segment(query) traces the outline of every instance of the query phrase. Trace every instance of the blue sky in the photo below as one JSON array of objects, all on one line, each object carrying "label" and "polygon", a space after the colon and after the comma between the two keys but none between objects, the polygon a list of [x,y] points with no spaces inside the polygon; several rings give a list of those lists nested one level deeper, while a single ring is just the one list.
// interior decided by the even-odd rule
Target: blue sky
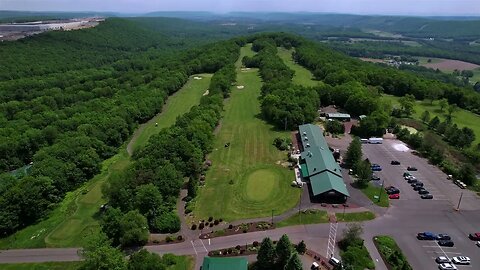
[{"label": "blue sky", "polygon": [[294,12],[299,11],[345,13],[362,14],[421,15],[480,15],[480,0],[241,0],[124,0],[0,0],[0,10],[60,11],[108,11],[134,13],[141,13],[155,11],[210,11],[220,13],[235,11],[271,11]]}]

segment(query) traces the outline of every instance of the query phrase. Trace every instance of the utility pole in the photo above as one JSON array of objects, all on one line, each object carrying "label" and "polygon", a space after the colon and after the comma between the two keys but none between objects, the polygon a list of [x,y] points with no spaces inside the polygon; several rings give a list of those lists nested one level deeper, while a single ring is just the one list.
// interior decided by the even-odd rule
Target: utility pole
[{"label": "utility pole", "polygon": [[461,202],[463,196],[463,192],[462,190],[459,200],[456,210],[457,211],[459,211]]}]

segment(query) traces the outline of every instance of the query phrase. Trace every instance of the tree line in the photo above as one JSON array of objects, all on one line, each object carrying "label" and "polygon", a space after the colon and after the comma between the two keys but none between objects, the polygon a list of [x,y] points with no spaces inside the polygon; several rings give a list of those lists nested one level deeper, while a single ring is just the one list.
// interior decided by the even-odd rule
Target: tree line
[{"label": "tree line", "polygon": [[[129,246],[146,244],[148,232],[172,233],[180,230],[180,221],[176,212],[176,202],[185,178],[189,179],[188,186],[193,186],[193,190],[189,189],[189,198],[193,199],[199,179],[201,173],[205,170],[204,163],[205,156],[212,150],[214,137],[213,132],[220,119],[223,108],[223,99],[228,96],[232,84],[236,78],[234,63],[239,56],[239,43],[232,41],[221,43],[230,50],[229,60],[213,75],[209,89],[209,94],[202,97],[199,105],[194,107],[187,113],[177,118],[175,124],[171,127],[164,129],[150,138],[147,145],[134,154],[134,162],[124,171],[110,178],[109,183],[103,188],[110,207],[106,212],[102,220],[102,229],[107,236],[112,239],[114,245]],[[122,229],[127,219],[131,222],[136,221],[137,225],[130,228]],[[140,230],[134,237],[129,237],[133,229]]]},{"label": "tree line", "polygon": [[[97,71],[90,69],[72,71],[64,75],[55,74],[46,76],[46,80],[21,79],[4,82],[8,87],[6,91],[8,95],[0,105],[0,139],[0,168],[6,172],[33,161],[30,176],[17,179],[5,174],[1,176],[0,213],[0,235],[7,235],[34,222],[45,215],[54,205],[62,199],[65,193],[77,187],[99,172],[101,162],[115,153],[117,148],[128,138],[138,124],[146,121],[160,111],[167,97],[182,87],[190,75],[201,72],[214,72],[225,67],[225,64],[234,62],[238,56],[238,44],[233,40],[184,51],[171,50],[168,46],[136,55],[129,59],[124,59]],[[208,143],[198,135],[193,134],[193,126],[190,131],[175,139],[179,145],[187,140],[194,140],[197,145],[205,143],[200,150],[192,151],[198,146],[191,142],[186,142],[182,147],[183,151],[192,157],[191,164],[197,164]],[[181,157],[181,153],[177,153],[177,157],[170,162],[163,160],[167,179],[176,179],[190,172],[190,163],[177,161]],[[225,80],[221,78],[211,78],[215,84],[213,92],[218,88],[225,89]],[[174,132],[162,133],[165,139],[170,139],[179,134]],[[135,173],[148,166],[146,161],[138,163]],[[153,191],[146,188],[138,191],[140,197]],[[214,101],[201,101],[216,111]],[[20,97],[13,93],[17,88],[26,90],[19,92]],[[164,191],[163,195],[166,200],[171,191]],[[62,80],[69,77],[73,79],[62,84]],[[26,85],[32,85],[32,91],[27,91]],[[35,42],[43,43],[44,36]],[[200,125],[206,124],[198,120],[195,124]],[[173,180],[165,189],[170,185],[176,186]],[[92,41],[95,46],[102,46]],[[32,190],[38,191],[31,195]],[[72,33],[62,33],[68,36]]]}]

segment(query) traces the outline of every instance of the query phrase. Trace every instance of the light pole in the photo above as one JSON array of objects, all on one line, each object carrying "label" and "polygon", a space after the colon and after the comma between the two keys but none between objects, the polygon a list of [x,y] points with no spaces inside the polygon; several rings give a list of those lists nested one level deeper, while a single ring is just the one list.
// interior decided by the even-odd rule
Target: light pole
[{"label": "light pole", "polygon": [[461,202],[463,196],[463,192],[462,190],[459,200],[456,210],[457,211],[459,211]]},{"label": "light pole", "polygon": [[272,208],[271,221],[272,226],[273,224],[273,217],[274,211]]},{"label": "light pole", "polygon": [[382,193],[384,186],[384,180],[382,180],[381,189],[380,189],[378,198],[377,202],[380,202]]}]

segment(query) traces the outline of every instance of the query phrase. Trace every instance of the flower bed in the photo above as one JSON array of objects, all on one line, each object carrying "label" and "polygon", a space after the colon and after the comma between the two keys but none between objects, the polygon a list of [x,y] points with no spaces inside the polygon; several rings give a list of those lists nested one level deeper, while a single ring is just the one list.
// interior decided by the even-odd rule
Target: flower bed
[{"label": "flower bed", "polygon": [[250,223],[243,223],[238,225],[234,225],[230,224],[228,228],[220,230],[215,231],[211,231],[207,233],[202,233],[200,236],[201,239],[213,238],[217,237],[224,236],[239,234],[250,232],[261,231],[273,229],[276,227],[270,223],[266,222],[252,222]]}]

